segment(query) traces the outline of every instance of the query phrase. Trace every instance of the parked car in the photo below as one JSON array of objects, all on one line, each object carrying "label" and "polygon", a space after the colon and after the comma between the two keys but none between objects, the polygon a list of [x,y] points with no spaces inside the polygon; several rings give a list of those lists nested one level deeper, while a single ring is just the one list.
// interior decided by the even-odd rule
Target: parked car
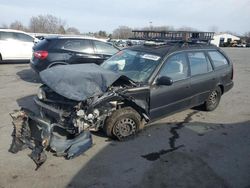
[{"label": "parked car", "polygon": [[[201,105],[206,111],[212,111],[218,106],[222,95],[233,87],[233,67],[232,63],[222,50],[212,45],[185,43],[150,44],[146,43],[142,46],[137,46],[122,50],[100,65],[92,64],[73,65],[53,67],[39,73],[43,84],[40,88],[37,96],[34,100],[39,108],[39,114],[23,109],[12,114],[13,122],[15,128],[13,142],[10,151],[17,152],[22,149],[24,145],[33,145],[31,158],[39,165],[46,160],[44,150],[49,147],[56,155],[71,158],[77,156],[89,148],[92,144],[90,131],[103,130],[107,136],[121,140],[131,137],[144,128],[145,124],[173,113],[196,106]],[[35,146],[32,141],[35,136],[36,142]]]},{"label": "parked car", "polygon": [[0,62],[4,61],[17,60],[23,60],[28,61],[32,56],[32,48],[34,44],[34,40],[35,40],[32,36],[24,32],[16,30],[6,29],[0,29]]},{"label": "parked car", "polygon": [[33,54],[32,58],[30,62],[31,67],[37,72],[39,72],[50,67],[58,65],[74,64],[91,63],[101,64],[105,60],[112,56],[115,53],[119,51],[119,49],[101,40],[95,39],[96,38],[78,37],[55,36],[53,37],[49,37],[42,40],[33,48]]}]

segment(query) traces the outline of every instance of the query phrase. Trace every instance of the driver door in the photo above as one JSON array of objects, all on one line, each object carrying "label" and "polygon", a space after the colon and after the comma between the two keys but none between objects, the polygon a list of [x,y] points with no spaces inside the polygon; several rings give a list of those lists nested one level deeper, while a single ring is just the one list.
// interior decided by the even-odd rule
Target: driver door
[{"label": "driver door", "polygon": [[[164,63],[155,80],[151,88],[150,99],[150,115],[151,119],[155,119],[188,107],[190,106],[190,99],[191,95],[190,88],[190,74],[188,62],[185,53],[181,52],[173,55],[168,58]],[[157,84],[157,79],[163,76],[170,77],[173,81],[172,85],[161,85]]]}]

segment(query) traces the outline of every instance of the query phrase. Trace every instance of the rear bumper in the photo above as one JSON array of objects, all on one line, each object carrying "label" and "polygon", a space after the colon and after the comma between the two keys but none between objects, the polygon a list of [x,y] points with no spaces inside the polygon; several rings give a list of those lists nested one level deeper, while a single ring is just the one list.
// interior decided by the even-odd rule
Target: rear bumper
[{"label": "rear bumper", "polygon": [[39,61],[37,62],[32,59],[30,61],[30,66],[35,72],[39,74],[39,72],[40,72],[46,69],[47,67],[47,63],[45,62],[41,62]]}]

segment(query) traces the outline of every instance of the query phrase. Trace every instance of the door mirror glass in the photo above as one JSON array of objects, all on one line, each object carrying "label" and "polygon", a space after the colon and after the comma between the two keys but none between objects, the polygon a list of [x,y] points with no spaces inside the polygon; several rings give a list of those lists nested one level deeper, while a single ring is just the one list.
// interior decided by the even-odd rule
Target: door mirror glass
[{"label": "door mirror glass", "polygon": [[173,82],[172,78],[165,76],[161,76],[163,77],[159,77],[156,82],[157,85],[164,85],[169,86],[173,84]]}]

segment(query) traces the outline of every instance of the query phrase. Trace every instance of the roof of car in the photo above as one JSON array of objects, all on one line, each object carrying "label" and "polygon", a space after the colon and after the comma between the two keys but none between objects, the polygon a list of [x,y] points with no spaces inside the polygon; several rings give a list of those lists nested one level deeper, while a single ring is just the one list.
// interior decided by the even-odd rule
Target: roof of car
[{"label": "roof of car", "polygon": [[172,52],[185,50],[194,49],[217,49],[217,47],[213,45],[205,43],[204,44],[202,43],[170,43],[172,42],[160,45],[148,45],[146,44],[128,48],[130,49],[143,52],[150,53],[161,56],[165,56],[167,54]]},{"label": "roof of car", "polygon": [[52,36],[48,36],[44,38],[51,39],[87,39],[100,41],[104,42],[108,42],[107,41],[106,39],[95,38],[95,37],[84,36],[68,35],[56,35]]},{"label": "roof of car", "polygon": [[11,29],[0,29],[0,31],[7,32],[11,32],[24,33],[29,35],[29,33],[23,32],[25,31]]}]

